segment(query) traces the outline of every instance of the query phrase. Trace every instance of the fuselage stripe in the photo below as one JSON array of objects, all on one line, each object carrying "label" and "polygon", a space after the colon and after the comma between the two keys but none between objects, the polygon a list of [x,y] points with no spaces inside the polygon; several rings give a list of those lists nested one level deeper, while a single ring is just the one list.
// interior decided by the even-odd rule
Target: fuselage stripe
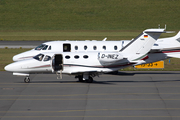
[{"label": "fuselage stripe", "polygon": [[[116,65],[102,66],[90,66],[84,65],[70,64],[63,64],[64,67],[83,67],[96,68],[116,68],[120,67],[127,66],[134,64],[135,63],[127,63],[129,64],[120,65]],[[51,65],[42,65],[44,66],[40,66],[30,67],[33,68],[40,68],[51,67]]]},{"label": "fuselage stripe", "polygon": [[64,66],[77,67],[83,67],[96,68],[116,68],[120,67],[127,66],[134,64],[135,63],[127,63],[129,64],[120,65],[116,65],[102,66],[90,66],[84,65],[70,64],[64,64]]}]

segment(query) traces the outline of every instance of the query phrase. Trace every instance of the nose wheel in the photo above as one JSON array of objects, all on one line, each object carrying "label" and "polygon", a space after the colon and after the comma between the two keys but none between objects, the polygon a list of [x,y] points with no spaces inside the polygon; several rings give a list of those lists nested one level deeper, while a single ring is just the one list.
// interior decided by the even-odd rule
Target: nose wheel
[{"label": "nose wheel", "polygon": [[25,77],[24,81],[25,83],[29,83],[30,82],[30,78],[29,77]]}]

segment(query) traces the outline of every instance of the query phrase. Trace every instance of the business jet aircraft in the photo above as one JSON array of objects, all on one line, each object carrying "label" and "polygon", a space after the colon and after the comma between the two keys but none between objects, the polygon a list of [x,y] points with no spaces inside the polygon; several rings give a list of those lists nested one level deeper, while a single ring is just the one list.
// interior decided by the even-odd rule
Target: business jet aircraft
[{"label": "business jet aircraft", "polygon": [[[45,52],[81,52],[86,51],[84,52],[97,51],[116,52],[117,52],[125,46],[130,42],[130,40],[112,41],[106,41],[106,37],[103,41],[94,41],[96,40],[91,41],[87,40],[83,41],[52,41],[43,43],[35,48],[31,50],[18,54],[13,57],[13,61],[16,61],[23,60],[31,58],[40,53]],[[166,38],[161,38],[156,41],[154,45],[151,49],[151,51],[161,51],[169,49],[176,49],[179,47],[180,49],[180,30],[177,35],[172,37]],[[174,57],[176,57],[175,55]]]},{"label": "business jet aircraft", "polygon": [[161,34],[165,32],[164,29],[148,29],[146,30],[145,30],[138,36],[130,42],[119,51],[108,52],[106,51],[89,51],[91,52],[81,51],[82,52],[75,51],[71,52],[70,50],[67,51],[42,53],[37,55],[31,59],[22,60],[17,62],[12,63],[8,65],[3,68],[7,71],[13,72],[13,75],[17,75],[26,76],[24,80],[26,82],[30,82],[29,75],[35,73],[42,73],[51,72],[59,74],[61,78],[62,73],[75,75],[80,80],[78,81],[83,81],[85,80],[90,83],[93,82],[93,77],[100,74],[101,73],[106,73],[119,70],[120,69],[130,66],[138,64],[146,63],[146,59],[149,59],[148,53],[151,49],[156,40],[158,39]]}]

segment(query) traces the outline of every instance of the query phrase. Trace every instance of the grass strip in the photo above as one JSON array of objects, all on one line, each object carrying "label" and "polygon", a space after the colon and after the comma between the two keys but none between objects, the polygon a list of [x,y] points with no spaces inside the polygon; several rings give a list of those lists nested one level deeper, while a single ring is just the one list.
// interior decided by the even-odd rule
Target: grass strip
[{"label": "grass strip", "polygon": [[[0,40],[9,41],[16,41],[21,40],[19,41],[26,40],[103,40],[106,36],[107,38],[107,40],[130,40],[133,38],[134,38],[139,35],[142,31],[122,31],[124,32],[120,31],[33,31],[23,31],[25,32],[19,31],[14,32],[12,31],[7,31],[3,32],[0,32]],[[174,36],[177,33],[174,33],[170,34],[162,34],[161,37],[162,38]]]}]

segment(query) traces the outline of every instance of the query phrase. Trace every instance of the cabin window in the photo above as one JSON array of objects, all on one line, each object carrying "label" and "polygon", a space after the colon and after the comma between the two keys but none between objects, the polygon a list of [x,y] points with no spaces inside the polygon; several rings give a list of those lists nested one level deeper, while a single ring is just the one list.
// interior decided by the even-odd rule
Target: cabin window
[{"label": "cabin window", "polygon": [[51,50],[51,46],[49,46],[48,50]]},{"label": "cabin window", "polygon": [[70,52],[71,50],[71,44],[63,44],[63,52]]},{"label": "cabin window", "polygon": [[84,49],[85,50],[87,50],[87,46],[85,44]]},{"label": "cabin window", "polygon": [[43,61],[42,60],[44,56],[44,54],[39,54],[33,57],[33,58],[39,61]]},{"label": "cabin window", "polygon": [[44,61],[48,61],[51,60],[51,57],[47,55],[46,55],[44,59]]},{"label": "cabin window", "polygon": [[78,50],[78,46],[75,46],[75,50]]},{"label": "cabin window", "polygon": [[70,59],[70,56],[68,55],[64,57],[67,59]]},{"label": "cabin window", "polygon": [[117,46],[114,46],[114,50],[117,50]]},{"label": "cabin window", "polygon": [[106,50],[106,46],[103,46],[103,50]]},{"label": "cabin window", "polygon": [[96,50],[97,50],[97,46],[93,46],[93,49]]},{"label": "cabin window", "polygon": [[154,46],[160,46],[158,44],[154,44]]},{"label": "cabin window", "polygon": [[88,55],[84,55],[83,58],[87,59],[88,57]]},{"label": "cabin window", "polygon": [[75,55],[74,58],[77,59],[80,57],[77,55]]}]

